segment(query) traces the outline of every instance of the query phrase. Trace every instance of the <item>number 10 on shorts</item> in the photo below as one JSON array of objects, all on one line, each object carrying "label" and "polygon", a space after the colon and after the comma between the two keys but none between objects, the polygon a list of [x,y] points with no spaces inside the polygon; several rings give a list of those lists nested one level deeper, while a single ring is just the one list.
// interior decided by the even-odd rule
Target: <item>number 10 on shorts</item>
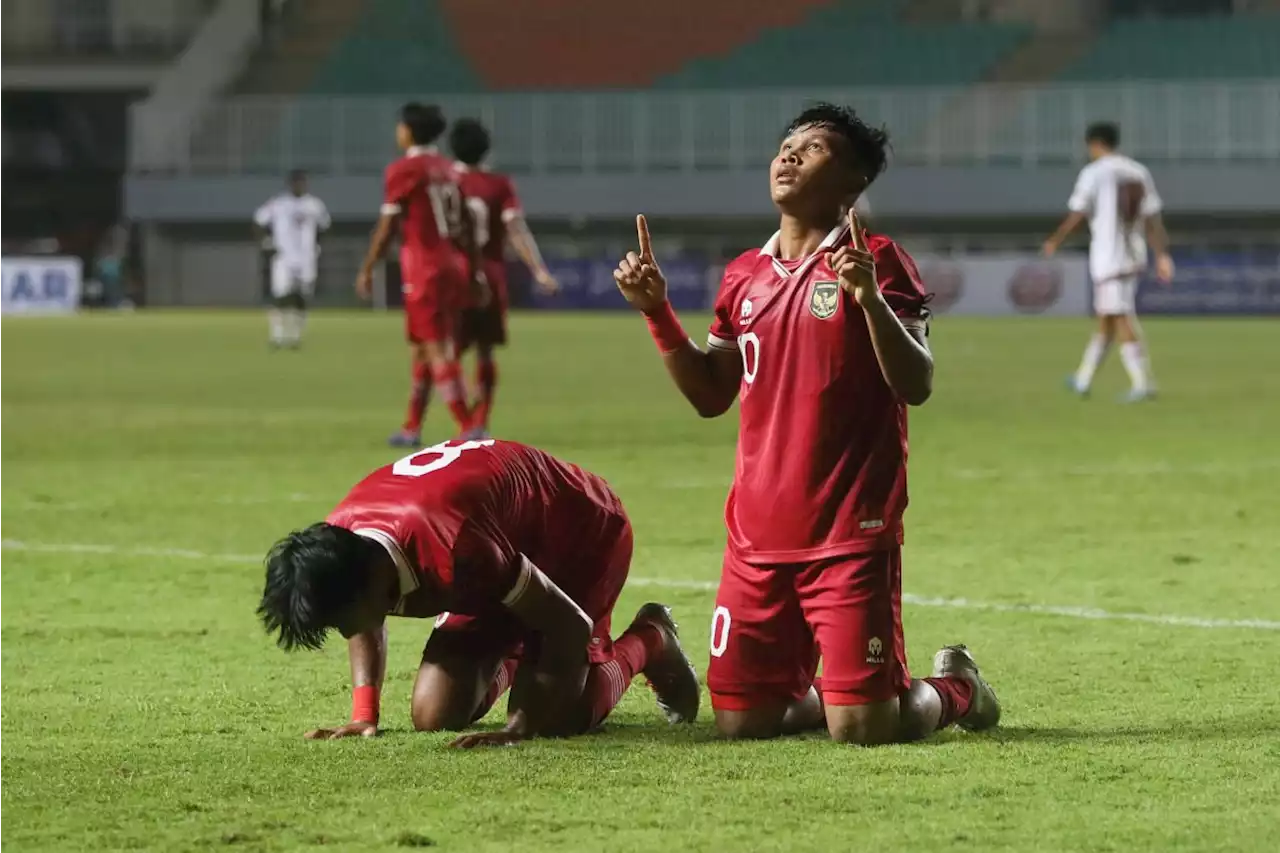
[{"label": "number 10 on shorts", "polygon": [[721,657],[726,650],[729,637],[731,622],[731,615],[727,607],[717,606],[713,613],[711,632],[710,652],[713,657]]}]

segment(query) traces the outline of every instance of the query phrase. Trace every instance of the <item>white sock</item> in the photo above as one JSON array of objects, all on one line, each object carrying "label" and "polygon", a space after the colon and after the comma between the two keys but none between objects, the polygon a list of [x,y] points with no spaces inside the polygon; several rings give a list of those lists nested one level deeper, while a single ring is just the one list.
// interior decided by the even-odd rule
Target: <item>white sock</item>
[{"label": "white sock", "polygon": [[1131,382],[1132,389],[1137,392],[1145,392],[1151,389],[1150,374],[1143,343],[1135,341],[1124,343],[1120,346],[1120,355]]},{"label": "white sock", "polygon": [[301,341],[303,331],[305,324],[305,313],[299,309],[293,308],[285,310],[285,325],[289,343],[297,343]]},{"label": "white sock", "polygon": [[1088,391],[1096,372],[1105,357],[1109,347],[1109,340],[1100,334],[1095,334],[1091,338],[1085,349],[1081,362],[1076,372],[1074,382],[1078,391]]},{"label": "white sock", "polygon": [[280,309],[272,307],[268,312],[270,341],[276,344],[282,343],[285,338],[285,320],[283,312]]}]

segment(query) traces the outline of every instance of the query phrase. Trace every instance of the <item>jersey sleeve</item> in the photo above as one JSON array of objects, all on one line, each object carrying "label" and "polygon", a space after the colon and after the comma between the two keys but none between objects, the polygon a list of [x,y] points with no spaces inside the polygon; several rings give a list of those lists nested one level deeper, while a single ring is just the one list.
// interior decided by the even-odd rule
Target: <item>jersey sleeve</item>
[{"label": "jersey sleeve", "polygon": [[316,198],[315,203],[316,207],[315,211],[317,228],[322,231],[328,230],[331,226],[331,218],[327,207],[322,200]]},{"label": "jersey sleeve", "polygon": [[263,228],[267,228],[271,223],[274,200],[269,200],[264,203],[256,210],[253,218],[255,223]]},{"label": "jersey sleeve", "polygon": [[508,606],[519,597],[530,578],[532,568],[527,559],[517,551],[502,532],[475,521],[469,521],[457,537],[452,550],[452,570],[450,578],[445,579],[461,612],[486,609],[498,604]]},{"label": "jersey sleeve", "polygon": [[384,172],[384,189],[382,206],[380,211],[383,216],[401,213],[403,203],[416,186],[416,174],[411,170],[406,168],[402,165],[403,161],[397,161],[387,166]]},{"label": "jersey sleeve", "polygon": [[1140,208],[1143,217],[1150,217],[1161,213],[1163,206],[1162,200],[1157,191],[1149,170],[1142,168],[1142,183],[1144,192]]},{"label": "jersey sleeve", "polygon": [[513,183],[508,177],[503,183],[499,203],[501,217],[504,222],[509,222],[516,217],[522,215],[523,211]]},{"label": "jersey sleeve", "polygon": [[738,350],[737,333],[732,323],[733,313],[732,305],[733,301],[731,267],[726,267],[714,304],[714,316],[710,325],[707,342],[710,349],[725,350]]},{"label": "jersey sleeve", "polygon": [[906,328],[922,330],[927,334],[930,312],[927,306],[931,296],[926,291],[914,261],[904,249],[895,243],[888,241],[876,255],[876,268],[879,286],[886,301]]},{"label": "jersey sleeve", "polygon": [[1081,170],[1068,202],[1068,207],[1070,211],[1078,213],[1087,213],[1092,209],[1096,196],[1097,189],[1096,170],[1087,167]]}]

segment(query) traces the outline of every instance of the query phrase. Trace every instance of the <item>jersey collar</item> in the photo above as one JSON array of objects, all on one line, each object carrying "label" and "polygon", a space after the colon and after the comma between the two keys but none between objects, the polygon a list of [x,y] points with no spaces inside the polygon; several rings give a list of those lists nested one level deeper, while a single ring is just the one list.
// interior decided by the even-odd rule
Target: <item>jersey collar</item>
[{"label": "jersey collar", "polygon": [[[797,276],[804,274],[825,249],[829,249],[836,245],[848,231],[848,224],[842,223],[830,232],[819,245],[818,249],[807,258],[795,272]],[[793,275],[792,271],[786,269],[778,257],[781,231],[779,230],[768,240],[760,250],[759,255],[770,257],[775,271],[784,278]]]},{"label": "jersey collar", "polygon": [[410,147],[405,151],[405,156],[410,157],[425,155],[437,155],[439,151],[438,147],[434,145],[415,145]]},{"label": "jersey collar", "polygon": [[393,538],[383,531],[370,528],[353,530],[358,535],[376,543],[383,547],[391,557],[396,567],[398,579],[399,591],[401,599],[416,591],[420,587],[420,582],[407,557],[399,545]]}]

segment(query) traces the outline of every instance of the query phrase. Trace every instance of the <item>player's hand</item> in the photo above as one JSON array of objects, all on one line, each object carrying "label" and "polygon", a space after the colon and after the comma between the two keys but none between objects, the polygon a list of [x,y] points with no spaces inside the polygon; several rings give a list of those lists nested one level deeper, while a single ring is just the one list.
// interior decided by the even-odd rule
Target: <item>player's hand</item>
[{"label": "player's hand", "polygon": [[305,738],[309,740],[333,740],[351,737],[375,737],[378,733],[377,725],[370,722],[352,722],[336,728],[323,728],[310,731],[305,734]]},{"label": "player's hand", "polygon": [[523,735],[515,732],[503,730],[504,731],[470,733],[461,735],[451,742],[450,748],[469,749],[480,747],[507,747],[514,746],[527,738]]},{"label": "player's hand", "polygon": [[651,313],[661,307],[667,300],[667,283],[653,255],[646,219],[643,215],[638,215],[637,222],[639,253],[631,252],[622,260],[613,275],[620,291],[632,306],[645,313]]},{"label": "player's hand", "polygon": [[560,292],[560,286],[557,280],[551,274],[547,269],[541,269],[535,276],[535,282],[536,288],[540,294],[547,296],[553,296]]},{"label": "player's hand", "polygon": [[1045,241],[1042,246],[1042,255],[1046,258],[1052,258],[1056,253],[1059,247],[1059,244],[1055,239],[1051,238]]},{"label": "player's hand", "polygon": [[1163,253],[1157,256],[1155,263],[1155,273],[1158,280],[1163,284],[1170,284],[1174,278],[1175,272],[1175,265],[1171,256],[1167,253]]},{"label": "player's hand", "polygon": [[355,284],[355,288],[359,297],[364,300],[370,300],[373,290],[373,275],[371,270],[362,269],[358,274]]},{"label": "player's hand", "polygon": [[841,247],[831,254],[829,261],[832,270],[838,275],[841,287],[861,306],[881,297],[876,275],[875,258],[869,250],[855,210],[851,208],[847,217],[851,231],[851,244]]}]

